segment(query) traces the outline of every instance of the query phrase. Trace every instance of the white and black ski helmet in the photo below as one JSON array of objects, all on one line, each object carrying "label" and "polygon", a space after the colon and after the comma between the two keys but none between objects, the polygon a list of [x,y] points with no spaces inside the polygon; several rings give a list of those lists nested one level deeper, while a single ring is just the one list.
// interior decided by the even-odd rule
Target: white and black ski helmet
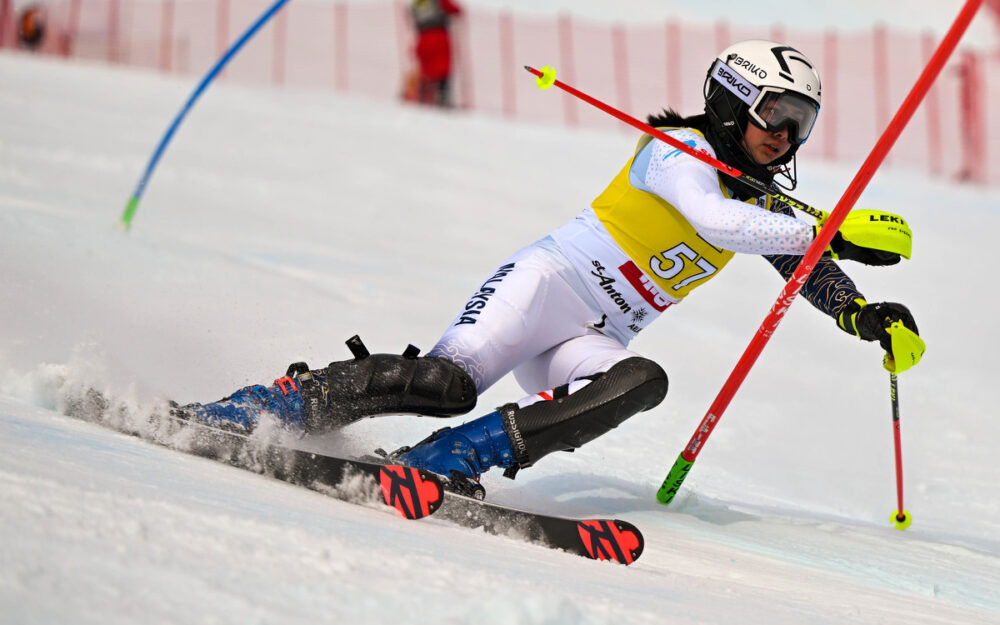
[{"label": "white and black ski helmet", "polygon": [[718,125],[717,130],[742,136],[748,121],[763,129],[777,131],[788,127],[790,143],[797,147],[807,139],[814,125],[821,103],[821,80],[813,64],[802,52],[783,44],[765,40],[748,40],[733,44],[719,55],[708,72],[705,83],[705,104],[710,123]]}]

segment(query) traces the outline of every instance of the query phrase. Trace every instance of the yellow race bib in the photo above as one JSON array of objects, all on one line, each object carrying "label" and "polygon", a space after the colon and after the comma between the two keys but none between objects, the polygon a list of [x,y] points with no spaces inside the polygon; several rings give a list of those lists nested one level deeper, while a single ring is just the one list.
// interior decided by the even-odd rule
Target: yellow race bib
[{"label": "yellow race bib", "polygon": [[[714,246],[703,239],[683,215],[672,205],[655,194],[635,188],[629,181],[629,172],[635,158],[634,154],[613,181],[592,203],[595,213],[614,240],[631,259],[648,275],[663,292],[680,299],[715,276],[734,257],[734,252]],[[638,143],[635,154],[639,153],[653,138],[645,134]],[[725,197],[731,197],[720,180],[720,188]]]}]

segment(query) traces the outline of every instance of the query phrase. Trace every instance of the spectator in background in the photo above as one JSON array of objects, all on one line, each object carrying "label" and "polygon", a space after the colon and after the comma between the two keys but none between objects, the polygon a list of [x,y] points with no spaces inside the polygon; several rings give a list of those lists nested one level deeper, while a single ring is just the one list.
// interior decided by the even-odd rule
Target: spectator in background
[{"label": "spectator in background", "polygon": [[29,5],[23,9],[18,18],[17,25],[18,37],[23,47],[30,50],[35,50],[42,44],[45,33],[45,11],[40,5]]},{"label": "spectator in background", "polygon": [[411,7],[411,15],[417,34],[415,49],[415,54],[418,64],[418,74],[415,85],[405,97],[422,103],[448,107],[452,105],[450,97],[450,79],[452,68],[452,55],[449,23],[452,17],[461,14],[461,7],[453,0],[413,0]]}]

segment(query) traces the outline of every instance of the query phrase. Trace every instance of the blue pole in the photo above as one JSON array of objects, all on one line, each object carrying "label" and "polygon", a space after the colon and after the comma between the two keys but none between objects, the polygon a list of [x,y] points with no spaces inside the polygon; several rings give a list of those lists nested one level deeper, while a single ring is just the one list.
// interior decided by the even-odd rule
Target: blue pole
[{"label": "blue pole", "polygon": [[215,78],[236,54],[289,0],[276,0],[223,55],[203,78],[170,125],[154,152],[146,168],[126,206],[125,210],[121,218],[121,225],[125,231],[130,229],[132,220],[141,197],[161,156],[184,118],[197,100]]}]

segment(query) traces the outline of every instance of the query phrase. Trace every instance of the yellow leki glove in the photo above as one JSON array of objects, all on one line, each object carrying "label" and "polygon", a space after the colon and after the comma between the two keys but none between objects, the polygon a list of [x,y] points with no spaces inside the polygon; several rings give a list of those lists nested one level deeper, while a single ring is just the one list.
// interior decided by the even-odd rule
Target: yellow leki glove
[{"label": "yellow leki glove", "polygon": [[[883,211],[867,210],[854,210],[849,213],[833,238],[827,251],[834,259],[853,260],[864,264],[878,266],[897,264],[903,256],[909,260],[912,250],[912,232],[903,218]],[[822,228],[826,218],[821,218],[817,228]]]}]

